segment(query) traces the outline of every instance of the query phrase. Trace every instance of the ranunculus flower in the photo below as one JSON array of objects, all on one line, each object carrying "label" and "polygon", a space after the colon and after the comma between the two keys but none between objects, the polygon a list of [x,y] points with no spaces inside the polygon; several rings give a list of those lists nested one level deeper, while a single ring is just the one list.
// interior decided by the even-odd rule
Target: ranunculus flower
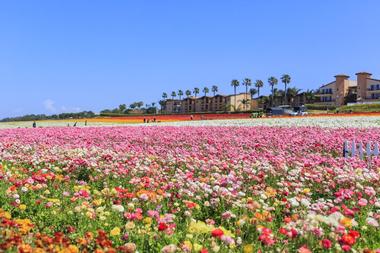
[{"label": "ranunculus flower", "polygon": [[169,226],[165,223],[162,222],[158,224],[158,229],[159,231],[163,231],[167,229],[168,227]]},{"label": "ranunculus flower", "polygon": [[214,237],[218,237],[219,239],[223,234],[224,236],[224,234],[223,230],[222,230],[218,228],[216,229],[215,229],[211,231],[211,235]]},{"label": "ranunculus flower", "polygon": [[366,206],[368,204],[368,200],[363,198],[362,198],[358,201],[358,205],[364,207],[362,206]]},{"label": "ranunculus flower", "polygon": [[323,239],[321,242],[323,248],[326,249],[330,249],[332,245],[332,242],[328,239]]}]

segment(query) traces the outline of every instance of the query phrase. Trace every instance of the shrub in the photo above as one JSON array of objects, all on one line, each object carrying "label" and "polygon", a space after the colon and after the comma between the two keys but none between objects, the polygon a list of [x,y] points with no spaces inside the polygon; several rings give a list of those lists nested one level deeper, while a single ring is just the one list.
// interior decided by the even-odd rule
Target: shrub
[{"label": "shrub", "polygon": [[307,104],[305,105],[308,110],[335,110],[336,108],[337,107],[333,105],[329,105],[315,104]]},{"label": "shrub", "polygon": [[343,106],[339,108],[339,112],[380,112],[380,104],[358,104],[356,105],[347,106]]}]

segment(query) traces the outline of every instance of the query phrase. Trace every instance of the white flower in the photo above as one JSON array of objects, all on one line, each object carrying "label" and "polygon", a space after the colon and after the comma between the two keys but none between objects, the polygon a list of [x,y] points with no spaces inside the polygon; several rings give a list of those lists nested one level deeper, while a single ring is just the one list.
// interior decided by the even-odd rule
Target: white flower
[{"label": "white flower", "polygon": [[293,208],[294,207],[298,207],[299,206],[299,202],[294,198],[290,198],[289,201]]},{"label": "white flower", "polygon": [[119,212],[124,212],[124,207],[121,205],[112,205],[112,210]]},{"label": "white flower", "polygon": [[375,227],[379,227],[379,224],[377,220],[371,217],[369,217],[366,219],[366,223],[371,226]]}]

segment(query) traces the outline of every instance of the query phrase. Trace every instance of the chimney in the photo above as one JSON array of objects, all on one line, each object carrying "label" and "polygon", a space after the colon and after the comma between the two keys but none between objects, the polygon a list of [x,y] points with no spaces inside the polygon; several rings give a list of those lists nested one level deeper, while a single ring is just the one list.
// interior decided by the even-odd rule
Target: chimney
[{"label": "chimney", "polygon": [[365,72],[358,72],[357,74],[356,72],[357,80],[357,98],[359,101],[363,101],[367,98],[367,94],[368,86],[367,88],[368,80],[372,75],[371,73]]},{"label": "chimney", "polygon": [[340,74],[335,76],[336,80],[336,84],[335,99],[334,97],[336,106],[340,106],[344,105],[344,97],[347,95],[349,86],[349,79],[348,81],[349,76],[344,74]]}]

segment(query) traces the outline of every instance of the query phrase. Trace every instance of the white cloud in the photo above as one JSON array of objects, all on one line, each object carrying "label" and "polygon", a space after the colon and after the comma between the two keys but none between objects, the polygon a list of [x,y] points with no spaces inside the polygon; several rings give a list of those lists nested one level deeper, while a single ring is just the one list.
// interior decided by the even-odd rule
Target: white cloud
[{"label": "white cloud", "polygon": [[46,110],[50,113],[65,113],[76,112],[80,112],[81,108],[79,107],[68,107],[64,105],[58,106],[60,105],[56,105],[55,101],[49,98],[43,101],[43,105],[45,109]]},{"label": "white cloud", "polygon": [[56,103],[51,99],[45,99],[47,100],[43,101],[44,108],[48,111],[52,113],[55,113],[57,111],[54,105]]}]

